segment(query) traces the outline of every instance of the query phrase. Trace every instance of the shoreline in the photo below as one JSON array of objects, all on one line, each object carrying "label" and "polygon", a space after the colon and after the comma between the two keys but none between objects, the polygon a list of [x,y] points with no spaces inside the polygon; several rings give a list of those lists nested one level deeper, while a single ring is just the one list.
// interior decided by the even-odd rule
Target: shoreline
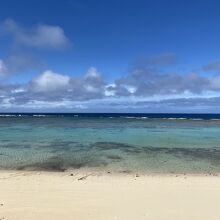
[{"label": "shoreline", "polygon": [[176,177],[177,176],[188,177],[186,176],[195,177],[208,177],[206,176],[220,177],[220,173],[216,172],[206,171],[208,172],[174,172],[176,171],[170,172],[162,172],[138,171],[126,170],[116,171],[108,169],[98,169],[82,168],[80,169],[68,169],[63,171],[49,170],[32,170],[27,169],[23,170],[9,169],[0,169],[0,174],[3,173],[21,173],[38,174],[52,174],[69,175],[73,174],[74,175],[78,174],[83,175],[87,175],[89,174],[93,176],[130,176],[132,177],[136,175],[141,176],[147,177],[168,176],[166,177],[172,176]]},{"label": "shoreline", "polygon": [[183,220],[187,219],[200,220],[218,220],[220,217],[219,207],[220,201],[220,176],[190,175],[142,175],[136,176],[132,174],[123,174],[117,175],[113,173],[103,173],[73,172],[69,171],[63,172],[27,171],[0,171],[0,220],[36,220],[38,219],[45,220],[49,219],[58,220],[85,220],[89,219],[94,220],[110,219],[127,220],[139,219],[162,220]]}]

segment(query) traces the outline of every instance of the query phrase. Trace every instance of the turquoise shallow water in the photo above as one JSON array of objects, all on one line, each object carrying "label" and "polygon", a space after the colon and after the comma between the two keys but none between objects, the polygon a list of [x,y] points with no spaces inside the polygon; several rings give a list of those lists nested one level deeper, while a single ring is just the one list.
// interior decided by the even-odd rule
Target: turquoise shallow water
[{"label": "turquoise shallow water", "polygon": [[61,117],[54,116],[45,117],[25,117],[0,117],[0,169],[36,170],[61,171],[68,169],[83,169],[81,168],[121,172],[171,173],[220,173],[220,120],[214,120],[172,119],[136,117]]}]

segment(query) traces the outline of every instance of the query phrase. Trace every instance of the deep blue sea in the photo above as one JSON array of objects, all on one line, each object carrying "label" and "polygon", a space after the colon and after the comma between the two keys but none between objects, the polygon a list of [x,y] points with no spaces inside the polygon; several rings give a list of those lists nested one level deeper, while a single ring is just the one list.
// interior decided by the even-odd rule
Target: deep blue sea
[{"label": "deep blue sea", "polygon": [[124,114],[76,113],[72,114],[18,113],[0,113],[0,169],[58,171],[87,169],[85,170],[107,171],[123,173],[137,172],[144,173],[204,173],[213,174],[220,173],[220,114]]}]

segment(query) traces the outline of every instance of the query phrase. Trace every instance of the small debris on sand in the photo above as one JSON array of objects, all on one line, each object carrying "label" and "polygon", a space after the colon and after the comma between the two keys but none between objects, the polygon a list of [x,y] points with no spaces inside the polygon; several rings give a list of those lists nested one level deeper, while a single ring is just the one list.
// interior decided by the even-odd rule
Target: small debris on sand
[{"label": "small debris on sand", "polygon": [[89,175],[86,175],[80,178],[77,179],[79,180],[84,180],[89,176],[92,174],[87,174]]}]

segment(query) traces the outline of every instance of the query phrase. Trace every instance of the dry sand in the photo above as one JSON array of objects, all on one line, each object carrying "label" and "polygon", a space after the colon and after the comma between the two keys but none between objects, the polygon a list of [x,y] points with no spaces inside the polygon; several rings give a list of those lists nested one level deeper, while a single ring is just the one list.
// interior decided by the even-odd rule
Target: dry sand
[{"label": "dry sand", "polygon": [[90,175],[82,180],[77,180],[84,175],[80,174],[70,176],[70,173],[18,172],[0,171],[0,219],[9,220],[103,220],[140,220],[144,219],[155,220],[220,220],[220,177],[206,176],[144,176],[136,177],[132,175],[120,175],[108,174],[97,176]]}]

